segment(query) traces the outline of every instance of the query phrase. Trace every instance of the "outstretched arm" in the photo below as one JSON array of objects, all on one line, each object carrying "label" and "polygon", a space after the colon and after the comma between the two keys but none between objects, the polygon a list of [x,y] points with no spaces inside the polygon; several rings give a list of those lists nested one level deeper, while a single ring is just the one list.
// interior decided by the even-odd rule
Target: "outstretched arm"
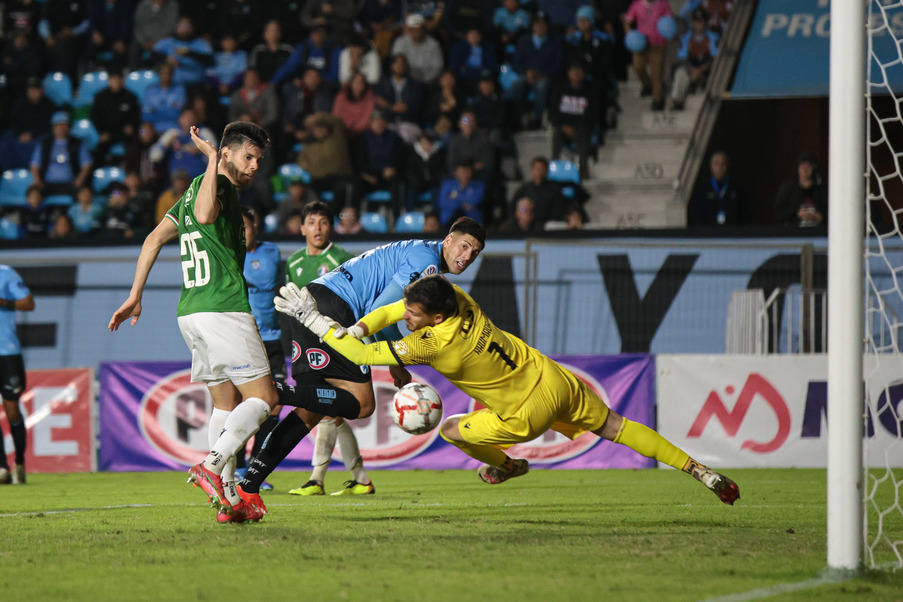
[{"label": "outstretched arm", "polygon": [[212,224],[219,215],[221,207],[217,197],[217,177],[219,158],[219,153],[216,147],[210,142],[200,137],[200,129],[196,126],[191,126],[190,131],[191,139],[197,147],[207,158],[208,162],[204,177],[200,184],[194,207],[195,217],[199,223],[206,225]]},{"label": "outstretched arm", "polygon": [[131,317],[131,324],[136,325],[141,313],[141,300],[146,281],[162,246],[178,235],[178,228],[169,217],[165,217],[147,237],[144,242],[138,259],[133,283],[129,297],[112,316],[108,326],[109,331],[114,331],[118,329],[121,323]]}]

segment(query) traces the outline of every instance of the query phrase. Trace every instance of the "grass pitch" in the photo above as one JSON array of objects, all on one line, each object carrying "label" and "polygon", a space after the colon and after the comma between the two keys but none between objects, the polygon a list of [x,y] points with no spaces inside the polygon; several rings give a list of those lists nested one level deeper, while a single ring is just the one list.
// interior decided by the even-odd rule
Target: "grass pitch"
[{"label": "grass pitch", "polygon": [[[285,493],[307,480],[307,473],[275,472],[271,479],[277,490],[263,495],[271,513],[260,524],[218,525],[202,491],[188,486],[184,473],[30,475],[27,486],[0,486],[0,594],[4,602],[50,600],[493,600],[655,600],[758,599],[781,600],[903,600],[903,571],[871,573],[836,583],[825,578],[825,471],[821,470],[726,470],[740,486],[742,498],[734,507],[726,506],[692,478],[673,470],[611,471],[538,470],[501,486],[485,486],[472,471],[371,471],[377,495],[301,498]],[[349,473],[337,471],[327,474],[327,492],[338,490]]]}]

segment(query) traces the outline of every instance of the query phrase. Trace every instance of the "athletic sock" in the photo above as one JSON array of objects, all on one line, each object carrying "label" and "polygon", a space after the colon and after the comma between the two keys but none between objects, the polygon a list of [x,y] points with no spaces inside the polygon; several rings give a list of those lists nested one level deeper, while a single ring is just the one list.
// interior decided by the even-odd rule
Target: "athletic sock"
[{"label": "athletic sock", "polygon": [[258,455],[266,439],[278,423],[279,419],[279,415],[270,415],[262,424],[254,437],[254,443],[252,449],[250,458],[252,459]]},{"label": "athletic sock", "polygon": [[213,449],[219,437],[222,433],[224,429],[224,425],[226,420],[232,411],[214,408],[208,423],[208,449]]},{"label": "athletic sock", "polygon": [[4,429],[0,428],[0,468],[9,468],[5,449],[4,436],[3,430]]},{"label": "athletic sock", "polygon": [[15,423],[10,422],[10,426],[15,452],[15,463],[24,465],[25,461],[27,434],[24,420]]},{"label": "athletic sock", "polygon": [[622,418],[621,428],[613,441],[631,448],[641,454],[682,471],[689,459],[689,455],[656,432],[645,425]]},{"label": "athletic sock", "polygon": [[241,499],[237,492],[236,488],[236,484],[233,477],[233,480],[229,481],[224,481],[223,484],[224,492],[231,505],[234,506],[240,503]]},{"label": "athletic sock", "polygon": [[245,400],[236,407],[225,420],[223,432],[212,447],[210,452],[204,462],[205,467],[216,474],[222,474],[226,461],[235,455],[238,451],[257,430],[262,422],[266,419],[270,411],[269,405],[261,399],[252,397]]},{"label": "athletic sock", "polygon": [[252,461],[245,476],[239,484],[244,492],[254,494],[259,493],[260,487],[264,480],[309,432],[308,428],[300,417],[296,413],[291,412],[279,422],[267,438],[260,452]]},{"label": "athletic sock", "polygon": [[360,416],[360,402],[349,392],[343,389],[334,387],[324,381],[322,383],[291,386],[281,382],[275,382],[280,404],[307,409],[313,413],[320,414],[325,416],[355,419]]},{"label": "athletic sock", "polygon": [[333,419],[323,419],[317,426],[317,432],[314,452],[312,458],[312,464],[313,468],[310,479],[322,484],[324,481],[326,472],[331,460],[337,437],[337,427]]},{"label": "athletic sock", "polygon": [[342,424],[336,427],[337,442],[342,459],[346,466],[351,472],[354,481],[363,484],[368,484],[370,480],[364,467],[357,440],[351,428],[347,423],[343,422]]},{"label": "athletic sock", "polygon": [[507,454],[501,449],[492,445],[486,444],[476,444],[463,441],[459,441],[448,439],[441,431],[440,426],[440,434],[445,440],[459,449],[471,457],[491,466],[504,466],[508,458]]}]

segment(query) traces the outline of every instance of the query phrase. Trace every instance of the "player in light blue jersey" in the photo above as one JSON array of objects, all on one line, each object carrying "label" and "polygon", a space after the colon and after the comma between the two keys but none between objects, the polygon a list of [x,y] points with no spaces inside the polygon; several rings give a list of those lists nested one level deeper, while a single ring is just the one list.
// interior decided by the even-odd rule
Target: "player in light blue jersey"
[{"label": "player in light blue jersey", "polygon": [[[318,312],[343,326],[351,326],[373,309],[401,300],[405,286],[423,276],[440,273],[460,274],[472,264],[485,245],[485,229],[472,218],[462,217],[452,225],[448,235],[440,242],[416,240],[399,241],[375,248],[345,262],[334,270],[313,281],[306,288],[316,301]],[[251,495],[258,494],[261,483],[325,415],[352,419],[369,417],[376,407],[370,371],[367,366],[358,366],[321,341],[306,328],[293,329],[292,375],[299,385],[331,385],[352,394],[335,398],[325,396],[316,400],[302,401],[293,387],[277,383],[281,403],[296,407],[275,428],[239,486],[240,491]],[[411,381],[411,374],[401,365],[389,368],[396,386],[400,387]],[[376,334],[378,338],[398,339],[400,334],[394,325]]]},{"label": "player in light blue jersey", "polygon": [[[16,480],[20,485],[26,482],[25,459],[27,432],[19,404],[20,397],[25,388],[25,370],[16,328],[15,311],[32,311],[35,307],[33,296],[17,272],[9,266],[0,265],[0,396],[2,396],[3,407],[9,423],[15,451],[15,472]],[[2,429],[0,429],[0,485],[9,484],[13,481],[6,454]]]}]

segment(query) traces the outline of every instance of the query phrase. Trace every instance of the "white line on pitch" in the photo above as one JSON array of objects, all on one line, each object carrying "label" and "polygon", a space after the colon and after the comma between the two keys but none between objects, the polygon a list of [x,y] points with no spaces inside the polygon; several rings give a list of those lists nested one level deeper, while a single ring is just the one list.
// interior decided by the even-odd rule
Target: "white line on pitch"
[{"label": "white line on pitch", "polygon": [[762,599],[786,593],[814,588],[833,583],[839,583],[853,578],[856,574],[851,571],[829,570],[816,578],[794,583],[783,583],[768,587],[760,588],[734,594],[712,598],[707,598],[702,602],[739,602]]}]

